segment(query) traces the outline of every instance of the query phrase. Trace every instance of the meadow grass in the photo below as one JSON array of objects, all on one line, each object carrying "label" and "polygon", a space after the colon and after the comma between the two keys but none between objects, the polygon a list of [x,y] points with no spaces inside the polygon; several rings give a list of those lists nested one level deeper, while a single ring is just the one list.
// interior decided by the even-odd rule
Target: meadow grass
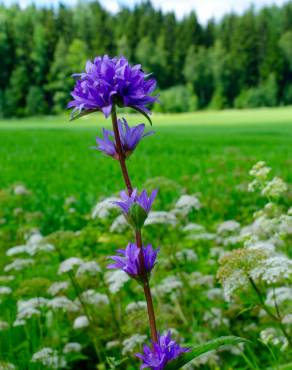
[{"label": "meadow grass", "polygon": [[[147,178],[164,177],[177,182],[187,193],[200,193],[206,209],[202,222],[206,222],[210,219],[223,219],[240,217],[241,205],[244,206],[246,196],[241,198],[240,186],[244,187],[248,170],[257,161],[264,160],[273,168],[276,174],[281,176],[288,182],[292,181],[291,165],[292,161],[292,107],[285,108],[238,111],[208,112],[168,115],[153,115],[153,127],[157,134],[144,140],[129,162],[129,170],[136,186],[141,187]],[[52,117],[37,117],[18,120],[0,120],[0,189],[20,181],[37,194],[36,209],[43,211],[50,220],[51,230],[58,226],[60,208],[65,198],[71,195],[76,196],[83,210],[89,210],[98,198],[112,194],[123,188],[119,167],[111,160],[91,149],[95,144],[95,136],[101,134],[101,127],[111,123],[101,116],[95,114],[71,123],[67,115]],[[141,116],[129,115],[129,123],[142,122]]]}]

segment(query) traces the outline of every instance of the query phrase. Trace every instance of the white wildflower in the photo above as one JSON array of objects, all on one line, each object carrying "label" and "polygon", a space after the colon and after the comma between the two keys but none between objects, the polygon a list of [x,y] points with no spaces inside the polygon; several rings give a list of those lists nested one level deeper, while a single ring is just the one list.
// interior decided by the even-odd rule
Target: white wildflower
[{"label": "white wildflower", "polygon": [[58,274],[61,274],[66,273],[74,269],[74,267],[79,266],[83,263],[82,259],[76,257],[72,257],[67,259],[62,262],[61,263],[59,267]]},{"label": "white wildflower", "polygon": [[230,246],[235,245],[240,243],[242,239],[240,236],[229,236],[227,237],[222,240],[222,244],[225,246]]},{"label": "white wildflower", "polygon": [[174,226],[177,224],[177,220],[174,214],[170,212],[162,211],[151,211],[148,216],[145,222],[145,226],[155,224],[161,224]]},{"label": "white wildflower", "polygon": [[271,284],[284,281],[289,281],[292,277],[292,260],[283,255],[275,255],[264,260],[260,263],[258,267],[257,267],[251,271],[251,277],[256,280],[259,279],[266,282],[267,284]]},{"label": "white wildflower", "polygon": [[208,298],[208,299],[213,300],[222,299],[223,295],[223,292],[221,288],[212,288],[208,290],[207,290],[206,294]]},{"label": "white wildflower", "polygon": [[0,361],[0,370],[16,370],[16,368],[14,364],[7,362]]},{"label": "white wildflower", "polygon": [[110,341],[106,343],[106,349],[108,350],[112,350],[110,349],[116,348],[120,346],[120,341],[116,340],[112,341]]},{"label": "white wildflower", "polygon": [[56,282],[51,285],[48,290],[48,293],[53,296],[54,296],[68,289],[69,287],[69,283],[66,281],[59,281],[61,282]]},{"label": "white wildflower", "polygon": [[193,287],[207,286],[211,288],[212,286],[213,288],[214,280],[214,276],[212,275],[205,275],[198,271],[194,271],[188,278],[189,284]]},{"label": "white wildflower", "polygon": [[135,334],[130,337],[126,339],[122,342],[123,345],[122,354],[125,355],[133,353],[136,348],[141,346],[147,340],[147,336],[145,335]]},{"label": "white wildflower", "polygon": [[211,311],[207,311],[204,313],[203,320],[209,324],[212,329],[220,328],[220,327],[229,325],[229,320],[225,318],[222,315],[222,311],[219,309],[214,307],[209,310]]},{"label": "white wildflower", "polygon": [[182,250],[177,252],[176,254],[176,258],[181,262],[186,262],[184,261],[192,262],[196,262],[198,259],[198,257],[196,253],[191,249],[184,249]]},{"label": "white wildflower", "polygon": [[129,225],[124,215],[119,215],[113,222],[110,228],[110,232],[115,233],[121,233],[125,232],[125,231],[129,226]]},{"label": "white wildflower", "polygon": [[221,235],[223,234],[227,234],[234,233],[238,232],[240,228],[240,224],[236,221],[232,220],[228,220],[220,224],[217,229],[217,233]]},{"label": "white wildflower", "polygon": [[183,285],[180,279],[179,279],[175,276],[168,276],[160,282],[160,284],[153,288],[153,293],[162,295],[172,293],[173,290],[176,290],[183,287]]},{"label": "white wildflower", "polygon": [[21,319],[16,319],[13,323],[13,327],[25,326],[26,325],[26,321]]},{"label": "white wildflower", "polygon": [[109,287],[110,292],[113,293],[117,293],[124,285],[124,284],[130,280],[130,278],[124,271],[120,270],[116,270],[114,271],[110,271],[106,273],[106,281]]},{"label": "white wildflower", "polygon": [[10,295],[12,293],[12,289],[10,287],[4,286],[0,286],[0,295]]},{"label": "white wildflower", "polygon": [[81,352],[82,348],[81,344],[77,342],[69,342],[64,346],[63,351],[64,354],[73,353],[77,353]]},{"label": "white wildflower", "polygon": [[59,356],[57,351],[49,347],[44,347],[46,348],[43,348],[39,351],[33,354],[33,356],[31,362],[35,363],[39,363],[46,367],[53,369],[60,369],[66,367],[66,362],[64,358],[60,356]]},{"label": "white wildflower", "polygon": [[263,250],[267,252],[271,253],[275,252],[275,245],[272,243],[268,241],[264,241],[250,242],[249,241],[245,243],[245,247],[249,249],[256,250],[254,249]]},{"label": "white wildflower", "polygon": [[19,184],[20,185],[15,185],[13,188],[14,195],[20,195],[20,196],[24,195],[28,195],[30,193],[28,189],[23,185]]},{"label": "white wildflower", "polygon": [[263,161],[259,161],[253,166],[249,173],[252,176],[262,181],[266,179],[271,170],[271,168],[266,166],[266,163]]},{"label": "white wildflower", "polygon": [[93,210],[91,215],[92,219],[98,218],[103,219],[107,218],[112,213],[110,212],[114,209],[117,209],[117,205],[114,203],[120,201],[120,199],[115,197],[109,197],[111,198],[107,198],[100,202],[96,204]]},{"label": "white wildflower", "polygon": [[17,308],[18,312],[30,308],[39,308],[46,307],[48,300],[48,299],[41,297],[35,297],[28,300],[21,300],[17,302]]},{"label": "white wildflower", "polygon": [[34,260],[32,259],[16,259],[11,263],[5,266],[4,269],[5,272],[14,271],[20,271],[34,264]]},{"label": "white wildflower", "polygon": [[85,303],[98,306],[107,305],[109,304],[109,299],[107,295],[99,293],[92,289],[91,289],[84,291],[82,294],[82,299]]},{"label": "white wildflower", "polygon": [[[282,323],[286,325],[292,325],[292,314],[288,314],[284,316],[282,320]],[[291,300],[291,297],[290,298]]]},{"label": "white wildflower", "polygon": [[241,288],[249,285],[249,283],[247,275],[245,274],[240,270],[236,270],[231,274],[222,282],[223,288],[224,297],[226,301],[231,301],[234,292]]},{"label": "white wildflower", "polygon": [[15,278],[15,276],[13,275],[2,275],[4,276],[0,276],[0,283],[6,283],[14,280]]},{"label": "white wildflower", "polygon": [[87,262],[82,262],[79,266],[76,273],[76,276],[79,277],[83,275],[88,275],[92,277],[97,275],[97,274],[101,272],[101,269],[99,265],[94,261],[85,261]]},{"label": "white wildflower", "polygon": [[266,305],[270,306],[275,307],[275,301],[277,305],[282,305],[283,303],[292,302],[292,288],[290,287],[280,287],[272,289],[271,289],[267,291]]},{"label": "white wildflower", "polygon": [[69,206],[77,202],[77,200],[74,196],[70,196],[66,198],[64,204],[67,206]]},{"label": "white wildflower", "polygon": [[205,227],[199,224],[194,223],[190,223],[188,224],[183,228],[183,232],[190,233],[188,232],[195,233],[200,233],[205,232]]},{"label": "white wildflower", "polygon": [[267,182],[261,193],[262,195],[267,197],[270,198],[275,198],[279,197],[284,193],[286,192],[288,188],[286,183],[280,178],[278,177],[274,177],[271,181]]},{"label": "white wildflower", "polygon": [[8,329],[9,327],[9,323],[7,321],[1,320],[0,321],[0,331],[3,331]]},{"label": "white wildflower", "polygon": [[276,329],[274,328],[269,328],[262,330],[260,333],[260,337],[262,341],[266,344],[271,344],[275,346],[281,346],[281,349],[285,349],[287,346],[287,340],[284,336],[280,335]]},{"label": "white wildflower", "polygon": [[32,318],[34,316],[40,316],[41,314],[41,312],[37,309],[27,307],[29,308],[23,309],[17,313],[17,322],[24,320],[26,320]]},{"label": "white wildflower", "polygon": [[204,232],[205,233],[201,233],[193,234],[188,235],[188,239],[192,240],[201,241],[211,241],[216,239],[216,234]]},{"label": "white wildflower", "polygon": [[89,322],[87,317],[85,316],[81,316],[77,317],[74,321],[73,326],[74,329],[80,329],[85,328],[89,326]]},{"label": "white wildflower", "polygon": [[58,296],[48,301],[47,306],[52,309],[55,310],[61,309],[62,310],[69,312],[76,312],[80,309],[79,305],[71,300],[64,296]]},{"label": "white wildflower", "polygon": [[228,253],[228,252],[221,247],[214,247],[210,249],[210,253],[211,257],[219,259],[221,258]]},{"label": "white wildflower", "polygon": [[145,310],[147,307],[147,305],[145,301],[136,301],[131,303],[126,306],[126,312],[129,313],[140,311],[145,311]]},{"label": "white wildflower", "polygon": [[279,219],[279,233],[283,236],[288,235],[292,235],[292,216],[288,215],[281,215]]},{"label": "white wildflower", "polygon": [[202,207],[200,202],[198,198],[196,196],[190,195],[182,195],[176,203],[174,208],[173,211],[175,214],[180,214],[178,215],[186,216],[193,210],[198,210]]},{"label": "white wildflower", "polygon": [[208,367],[214,368],[219,363],[220,359],[218,355],[213,351],[211,351],[207,353],[199,356],[200,357],[197,357],[189,363],[183,367],[181,368],[184,370],[192,370],[196,368],[201,368],[202,365],[208,365]]}]

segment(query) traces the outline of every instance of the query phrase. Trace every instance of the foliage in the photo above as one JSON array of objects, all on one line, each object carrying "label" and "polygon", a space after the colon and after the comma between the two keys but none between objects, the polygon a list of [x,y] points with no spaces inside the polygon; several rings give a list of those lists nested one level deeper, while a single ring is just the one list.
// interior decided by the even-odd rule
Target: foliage
[{"label": "foliage", "polygon": [[[0,5],[0,57],[1,61],[0,86],[1,115],[8,117],[31,115],[35,110],[28,107],[28,95],[32,86],[42,90],[37,94],[44,97],[46,104],[40,106],[37,113],[60,113],[66,106],[66,98],[73,85],[71,74],[83,68],[87,59],[106,53],[113,55],[124,54],[133,63],[142,63],[146,71],[154,72],[161,90],[166,90],[166,100],[171,94],[178,93],[174,106],[167,104],[164,109],[172,112],[183,109],[187,111],[209,107],[219,109],[236,105],[252,107],[256,106],[280,104],[291,104],[292,67],[291,60],[291,35],[292,31],[291,12],[292,4],[288,3],[281,7],[271,6],[257,12],[251,8],[242,15],[229,14],[216,23],[211,20],[204,26],[200,24],[194,12],[179,21],[172,12],[164,14],[153,7],[149,1],[143,2],[130,9],[123,7],[117,15],[109,14],[97,1],[79,3],[73,7],[61,4],[55,9],[30,6],[23,9],[15,5],[8,6]],[[184,95],[182,85],[191,86],[198,101],[189,104],[178,103]],[[276,101],[273,95],[265,100],[263,96],[272,71],[274,76]],[[168,89],[175,86],[180,86],[172,91]]]}]

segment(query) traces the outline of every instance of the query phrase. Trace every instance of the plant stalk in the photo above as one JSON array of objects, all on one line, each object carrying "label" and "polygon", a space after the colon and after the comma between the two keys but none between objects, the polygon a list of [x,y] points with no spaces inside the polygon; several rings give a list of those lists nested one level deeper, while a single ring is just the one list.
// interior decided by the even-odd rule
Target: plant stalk
[{"label": "plant stalk", "polygon": [[[147,309],[152,342],[158,343],[158,338],[156,324],[155,315],[152,296],[150,287],[149,280],[145,267],[144,255],[142,249],[143,244],[142,239],[141,230],[136,230],[135,234],[137,247],[140,248],[140,255],[139,253],[140,264],[142,269],[141,274],[143,283],[143,287],[145,298],[147,305]],[[118,158],[124,180],[129,196],[131,196],[133,189],[127,168],[125,154],[122,147],[118,126],[117,115],[115,106],[113,106],[111,116],[115,139],[117,154],[118,152]]]}]

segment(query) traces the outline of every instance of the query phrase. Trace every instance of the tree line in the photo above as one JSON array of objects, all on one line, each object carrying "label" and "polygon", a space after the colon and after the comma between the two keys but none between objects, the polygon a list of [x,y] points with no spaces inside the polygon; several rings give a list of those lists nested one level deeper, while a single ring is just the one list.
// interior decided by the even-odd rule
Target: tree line
[{"label": "tree line", "polygon": [[228,14],[217,22],[211,19],[206,25],[201,25],[194,11],[179,21],[173,12],[163,13],[153,7],[150,1],[143,2],[131,9],[124,7],[115,15],[108,12],[97,1],[79,2],[75,7],[61,4],[56,8],[30,6],[24,9],[16,5],[8,6],[0,5],[0,117],[25,116],[36,114],[50,114],[62,112],[66,106],[74,82],[70,74],[84,70],[86,60],[106,53],[110,55],[123,55],[129,58],[132,63],[141,63],[146,71],[153,72],[158,82],[162,103],[153,109],[168,112],[191,111],[208,108],[221,109],[234,107],[238,108],[292,104],[292,1],[280,7],[272,6],[256,11],[252,7],[242,15]]}]

